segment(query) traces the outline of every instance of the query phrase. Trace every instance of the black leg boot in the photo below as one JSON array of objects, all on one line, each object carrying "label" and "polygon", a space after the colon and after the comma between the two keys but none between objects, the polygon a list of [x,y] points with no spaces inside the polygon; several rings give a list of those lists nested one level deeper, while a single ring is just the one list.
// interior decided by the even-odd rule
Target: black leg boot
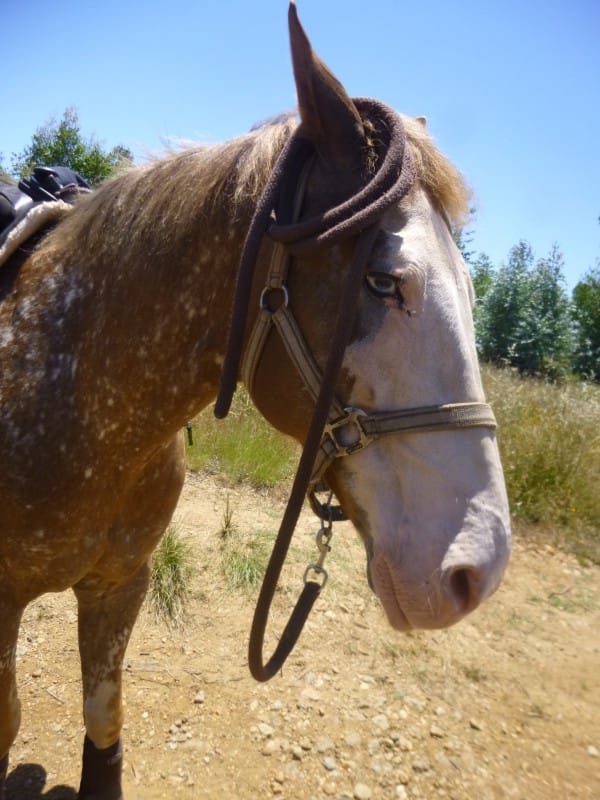
[{"label": "black leg boot", "polygon": [[81,782],[78,795],[78,800],[123,800],[121,785],[122,757],[122,748],[120,739],[113,745],[105,749],[98,750],[86,735],[84,741]]},{"label": "black leg boot", "polygon": [[9,757],[7,753],[0,761],[0,800],[5,800],[5,784],[8,768]]}]

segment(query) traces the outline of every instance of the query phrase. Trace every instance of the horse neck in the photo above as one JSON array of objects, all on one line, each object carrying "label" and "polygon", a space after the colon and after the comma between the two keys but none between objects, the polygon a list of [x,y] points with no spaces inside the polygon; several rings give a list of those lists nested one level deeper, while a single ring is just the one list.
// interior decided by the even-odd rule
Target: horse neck
[{"label": "horse neck", "polygon": [[[148,230],[144,247],[123,252],[120,242],[110,243],[110,230],[99,256],[90,251],[81,281],[90,287],[89,296],[80,315],[78,358],[79,392],[91,413],[99,437],[111,430],[121,443],[143,429],[148,448],[160,444],[213,399],[219,382],[238,262],[251,210],[232,221],[223,207],[197,225],[180,231],[178,238],[165,245]],[[73,269],[84,262],[79,253]]]}]

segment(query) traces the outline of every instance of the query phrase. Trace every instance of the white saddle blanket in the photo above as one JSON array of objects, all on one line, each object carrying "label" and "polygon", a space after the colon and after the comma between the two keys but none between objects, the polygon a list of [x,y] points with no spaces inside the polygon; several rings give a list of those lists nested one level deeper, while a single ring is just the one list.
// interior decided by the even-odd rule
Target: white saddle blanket
[{"label": "white saddle blanket", "polygon": [[46,202],[34,205],[20,221],[10,231],[8,235],[0,247],[0,268],[5,264],[18,248],[43,226],[51,222],[57,222],[72,209],[72,206],[62,201],[58,200],[53,202]]}]

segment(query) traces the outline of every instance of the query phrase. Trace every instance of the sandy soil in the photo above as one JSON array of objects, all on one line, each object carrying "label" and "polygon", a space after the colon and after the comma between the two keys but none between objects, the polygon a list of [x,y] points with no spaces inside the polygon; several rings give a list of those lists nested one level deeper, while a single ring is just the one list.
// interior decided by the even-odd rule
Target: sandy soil
[{"label": "sandy soil", "polygon": [[[329,565],[330,580],[295,651],[281,675],[265,686],[254,683],[246,667],[246,645],[256,591],[228,592],[222,575],[220,534],[227,495],[239,536],[276,530],[283,500],[240,488],[228,489],[207,476],[189,475],[176,515],[177,526],[192,542],[197,564],[184,624],[172,630],[145,608],[128,649],[125,679],[126,710],[124,780],[125,800],[176,798],[291,799],[465,798],[600,799],[600,568],[581,568],[571,557],[551,549],[518,542],[503,588],[477,613],[450,631],[400,635],[389,629],[376,599],[368,592],[362,548],[348,523],[337,525]],[[7,800],[74,800],[82,740],[75,609],[71,593],[41,598],[26,611],[19,646],[19,682],[23,708],[23,724],[11,755]],[[295,598],[306,560],[313,558],[314,519],[308,510],[302,519],[295,547],[274,611],[274,635]]]}]

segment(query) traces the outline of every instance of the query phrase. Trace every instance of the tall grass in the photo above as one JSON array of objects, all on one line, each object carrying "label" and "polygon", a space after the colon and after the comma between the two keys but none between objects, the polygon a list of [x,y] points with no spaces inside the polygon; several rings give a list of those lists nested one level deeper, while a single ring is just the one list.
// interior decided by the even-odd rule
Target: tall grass
[{"label": "tall grass", "polygon": [[247,590],[255,588],[263,579],[275,539],[274,532],[259,530],[248,536],[227,540],[222,543],[221,567],[228,590]]},{"label": "tall grass", "polygon": [[193,571],[191,546],[180,534],[177,527],[171,524],[167,529],[161,541],[153,554],[149,592],[150,603],[156,615],[168,623],[176,624],[180,621],[188,594],[189,584]]},{"label": "tall grass", "polygon": [[225,420],[219,421],[213,417],[212,407],[202,412],[193,423],[193,446],[187,446],[188,464],[191,470],[205,469],[223,474],[235,482],[246,481],[257,487],[271,487],[292,476],[295,468],[299,451],[296,443],[274,430],[256,411],[246,391],[240,387],[235,395],[230,413]]},{"label": "tall grass", "polygon": [[221,548],[221,568],[228,590],[245,590],[254,588],[262,580],[274,542],[274,534],[263,531],[258,531],[249,536],[238,536],[237,524],[234,520],[235,514],[227,495],[222,525],[220,530]]},{"label": "tall grass", "polygon": [[484,366],[483,375],[489,402],[493,405],[499,425],[498,437],[512,513],[515,518],[544,528],[561,544],[566,545],[582,559],[600,563],[600,493],[598,486],[600,475],[600,387],[591,383],[573,382],[560,385],[537,379],[520,377],[516,372]]}]

